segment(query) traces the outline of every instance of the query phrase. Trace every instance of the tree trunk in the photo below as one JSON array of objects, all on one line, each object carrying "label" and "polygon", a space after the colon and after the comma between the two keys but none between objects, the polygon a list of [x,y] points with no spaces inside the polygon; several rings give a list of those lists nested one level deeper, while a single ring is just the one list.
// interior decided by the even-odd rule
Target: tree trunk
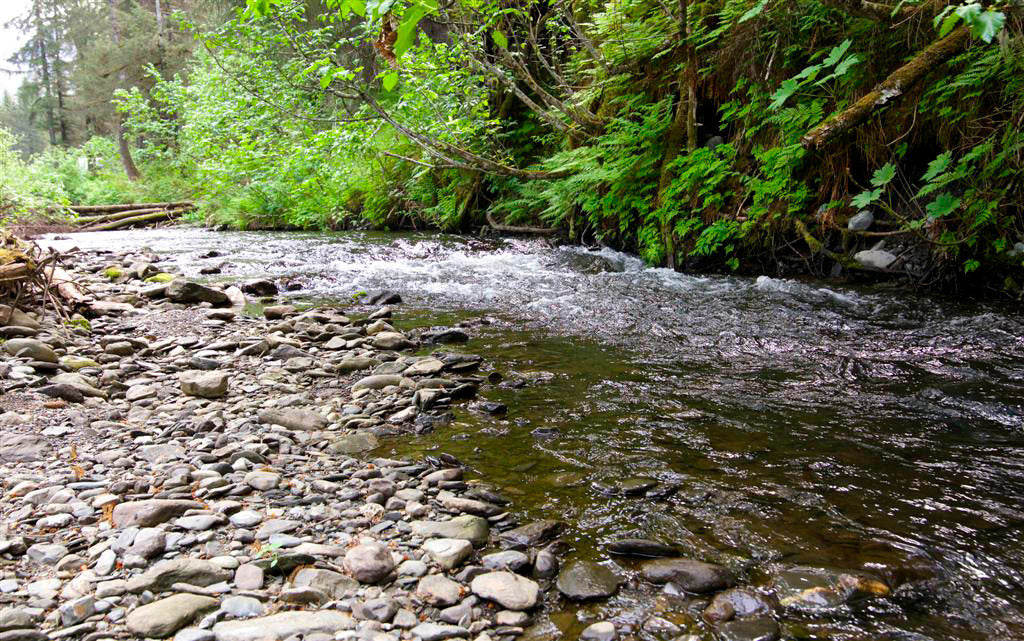
[{"label": "tree trunk", "polygon": [[690,26],[688,17],[689,11],[688,0],[679,0],[680,16],[680,34],[684,41],[685,72],[687,93],[686,107],[687,150],[692,151],[698,146],[697,117],[697,66],[696,49],[692,39],[692,30]]},{"label": "tree trunk", "polygon": [[156,18],[158,39],[162,40],[164,29],[164,17],[162,9],[161,0],[155,0],[155,4],[154,9]]},{"label": "tree trunk", "polygon": [[69,143],[68,122],[65,100],[66,89],[65,91],[61,56],[62,44],[60,37],[60,32],[57,28],[58,18],[55,4],[50,19],[53,26],[55,50],[53,56],[53,68],[55,79],[55,86],[57,102],[57,114],[61,145],[66,147]]},{"label": "tree trunk", "polygon": [[194,207],[194,203],[190,201],[183,201],[179,202],[151,203],[130,203],[99,205],[72,205],[67,208],[78,214],[89,213],[124,212],[122,211],[145,209],[155,209],[190,208]]},{"label": "tree trunk", "polygon": [[[130,148],[124,134],[124,120],[122,114],[114,113],[117,125],[117,140],[119,152],[126,175],[132,181],[138,180],[141,175],[132,157]],[[115,45],[120,46],[121,38],[119,22],[117,18],[116,0],[108,0],[110,24]],[[119,74],[119,84],[123,87],[126,77],[123,69]]]},{"label": "tree trunk", "polygon": [[[665,194],[672,181],[672,174],[669,168],[672,162],[679,154],[685,138],[686,150],[691,153],[697,147],[698,139],[696,116],[696,82],[697,74],[695,49],[690,41],[691,30],[688,18],[689,11],[688,0],[679,0],[679,35],[684,44],[684,69],[679,76],[679,94],[674,117],[665,135],[665,148],[662,160],[657,196],[655,200],[655,208],[660,209],[664,204]],[[676,266],[674,235],[671,218],[664,216],[660,223],[662,240],[666,254],[666,266],[675,270]]]},{"label": "tree trunk", "polygon": [[41,74],[46,100],[46,117],[50,144],[56,146],[56,135],[51,78],[44,30],[39,3],[37,2],[34,9],[36,22],[36,30],[41,68]]}]

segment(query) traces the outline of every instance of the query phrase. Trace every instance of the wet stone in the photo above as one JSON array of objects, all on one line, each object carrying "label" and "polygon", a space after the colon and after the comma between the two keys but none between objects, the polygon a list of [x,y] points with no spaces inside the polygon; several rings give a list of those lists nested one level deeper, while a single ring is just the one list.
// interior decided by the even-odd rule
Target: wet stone
[{"label": "wet stone", "polygon": [[529,610],[538,604],[540,588],[536,582],[510,572],[499,571],[480,575],[473,579],[471,586],[473,593],[482,598],[497,602],[501,606],[510,610]]},{"label": "wet stone", "polygon": [[644,579],[653,583],[660,584],[670,582],[686,592],[701,594],[725,589],[731,586],[735,579],[734,575],[727,569],[723,567],[690,559],[674,558],[647,561],[642,564],[641,571]]},{"label": "wet stone", "polygon": [[751,590],[739,588],[735,588],[717,594],[704,611],[703,616],[705,620],[711,623],[722,622],[737,618],[742,618],[760,614],[768,614],[773,609],[765,597]]},{"label": "wet stone", "polygon": [[617,632],[614,624],[607,621],[601,621],[590,625],[581,632],[580,641],[614,641],[617,637]]},{"label": "wet stone", "polygon": [[761,616],[756,618],[734,620],[723,624],[717,628],[718,637],[723,641],[777,641],[780,637],[780,627],[771,617]]},{"label": "wet stone", "polygon": [[530,523],[501,534],[499,538],[508,543],[521,546],[533,547],[546,542],[558,536],[564,528],[564,522],[555,520],[543,520]]},{"label": "wet stone", "polygon": [[556,583],[558,590],[566,597],[573,600],[585,600],[608,597],[616,593],[622,580],[617,574],[607,567],[594,562],[578,560],[569,563],[560,572]]}]

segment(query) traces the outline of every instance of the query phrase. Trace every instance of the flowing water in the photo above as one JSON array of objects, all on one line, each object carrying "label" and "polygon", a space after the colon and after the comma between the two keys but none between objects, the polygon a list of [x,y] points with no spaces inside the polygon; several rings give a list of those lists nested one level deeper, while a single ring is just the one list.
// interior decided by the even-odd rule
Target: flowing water
[{"label": "flowing water", "polygon": [[[468,350],[483,355],[504,381],[481,390],[485,399],[508,404],[508,415],[497,418],[458,407],[454,424],[427,435],[385,441],[383,455],[450,452],[512,498],[522,518],[562,518],[571,525],[567,538],[580,556],[632,567],[605,554],[604,545],[619,537],[643,537],[675,544],[686,554],[740,568],[749,584],[764,585],[783,567],[808,566],[868,571],[894,588],[894,595],[816,614],[795,614],[782,618],[785,639],[903,639],[921,641],[1024,639],[1024,317],[1014,308],[912,296],[900,291],[843,287],[769,278],[697,277],[651,268],[622,253],[551,247],[536,241],[495,241],[436,235],[231,233],[179,230],[74,235],[52,243],[61,247],[136,249],[146,246],[177,261],[185,275],[226,261],[222,280],[269,277],[294,283],[297,298],[348,305],[359,291],[386,289],[402,294],[399,328],[473,321]],[[570,636],[600,615],[637,627],[653,612],[682,625],[689,619],[664,597],[634,581],[608,602],[554,612],[550,622]],[[636,477],[656,481],[667,496],[637,497],[609,491]],[[672,638],[676,633],[642,632],[642,639]],[[224,252],[221,258],[200,258],[212,250]]]}]

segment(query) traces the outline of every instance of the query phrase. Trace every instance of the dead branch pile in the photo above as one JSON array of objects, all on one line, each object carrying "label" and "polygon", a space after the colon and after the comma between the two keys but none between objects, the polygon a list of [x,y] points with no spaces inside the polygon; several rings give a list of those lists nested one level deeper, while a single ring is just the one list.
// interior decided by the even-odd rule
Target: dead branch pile
[{"label": "dead branch pile", "polygon": [[59,267],[60,254],[53,251],[46,253],[36,244],[19,239],[8,231],[1,231],[0,236],[0,300],[12,307],[52,307],[58,315],[67,318],[74,307],[88,301],[88,296],[73,281],[66,271]]}]

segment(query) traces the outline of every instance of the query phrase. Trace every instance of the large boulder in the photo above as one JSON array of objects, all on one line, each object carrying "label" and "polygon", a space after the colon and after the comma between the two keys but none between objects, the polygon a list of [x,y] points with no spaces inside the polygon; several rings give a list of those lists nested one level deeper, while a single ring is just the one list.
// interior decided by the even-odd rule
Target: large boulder
[{"label": "large boulder", "polygon": [[425,538],[445,538],[464,539],[468,540],[478,547],[486,544],[489,534],[489,525],[487,520],[481,517],[470,515],[463,515],[447,521],[413,521],[411,525],[413,535]]},{"label": "large boulder", "polygon": [[187,557],[177,559],[167,560],[157,563],[143,574],[129,579],[126,585],[127,592],[140,593],[148,590],[155,593],[167,590],[175,583],[183,583],[203,587],[231,579],[232,573],[208,561]]},{"label": "large boulder", "polygon": [[58,363],[58,358],[56,354],[50,346],[38,340],[30,338],[14,338],[9,340],[3,345],[5,350],[9,355],[23,357],[38,361],[53,363]]},{"label": "large boulder", "polygon": [[40,329],[40,323],[36,319],[24,312],[16,308],[6,305],[0,305],[0,326],[7,326],[26,327],[32,329]]},{"label": "large boulder", "polygon": [[352,619],[348,614],[334,610],[320,610],[318,611],[290,611],[253,619],[219,622],[212,628],[217,641],[282,641],[289,638],[307,637],[313,635],[331,635],[352,626]]},{"label": "large boulder", "polygon": [[892,253],[882,250],[876,250],[874,249],[861,251],[854,254],[853,259],[865,267],[880,270],[888,270],[896,261],[898,257]]},{"label": "large boulder", "polygon": [[569,599],[578,600],[587,600],[612,596],[618,589],[621,579],[617,574],[607,567],[590,561],[578,561],[567,564],[559,574],[556,584],[559,591]]},{"label": "large boulder", "polygon": [[346,570],[350,575],[361,583],[374,584],[381,582],[394,570],[395,564],[389,549],[385,545],[378,543],[368,543],[353,547],[346,553],[343,563]]},{"label": "large boulder", "polygon": [[687,592],[700,594],[720,591],[732,586],[735,581],[735,575],[725,567],[685,558],[666,558],[647,561],[642,564],[641,571],[644,578],[653,583],[661,584],[670,582]]},{"label": "large boulder", "polygon": [[506,609],[513,610],[529,610],[537,605],[540,591],[539,584],[525,577],[506,571],[499,571],[480,575],[473,579],[470,587],[473,593],[482,598],[496,602]]},{"label": "large boulder", "polygon": [[277,425],[296,431],[313,431],[326,429],[328,422],[327,418],[316,412],[308,410],[295,408],[287,408],[283,409],[269,409],[259,412],[259,418],[261,423]]},{"label": "large boulder", "polygon": [[140,638],[167,638],[193,621],[200,615],[217,608],[218,602],[215,598],[185,593],[180,593],[142,606],[132,611],[125,619],[128,630]]},{"label": "large boulder", "polygon": [[414,347],[415,343],[411,341],[404,335],[398,332],[380,332],[373,336],[372,341],[373,346],[378,349],[391,350],[400,350]]},{"label": "large boulder", "polygon": [[181,390],[184,395],[212,399],[219,398],[226,395],[230,377],[228,373],[216,371],[188,370],[179,375]]},{"label": "large boulder", "polygon": [[145,527],[152,527],[168,521],[181,515],[189,509],[203,509],[203,504],[194,501],[179,499],[150,499],[146,500],[122,503],[115,506],[112,515],[113,526],[117,528],[124,528],[132,526]]},{"label": "large boulder", "polygon": [[215,305],[229,305],[230,301],[227,295],[222,291],[181,279],[176,279],[168,284],[164,294],[173,302],[194,304],[205,302]]}]

